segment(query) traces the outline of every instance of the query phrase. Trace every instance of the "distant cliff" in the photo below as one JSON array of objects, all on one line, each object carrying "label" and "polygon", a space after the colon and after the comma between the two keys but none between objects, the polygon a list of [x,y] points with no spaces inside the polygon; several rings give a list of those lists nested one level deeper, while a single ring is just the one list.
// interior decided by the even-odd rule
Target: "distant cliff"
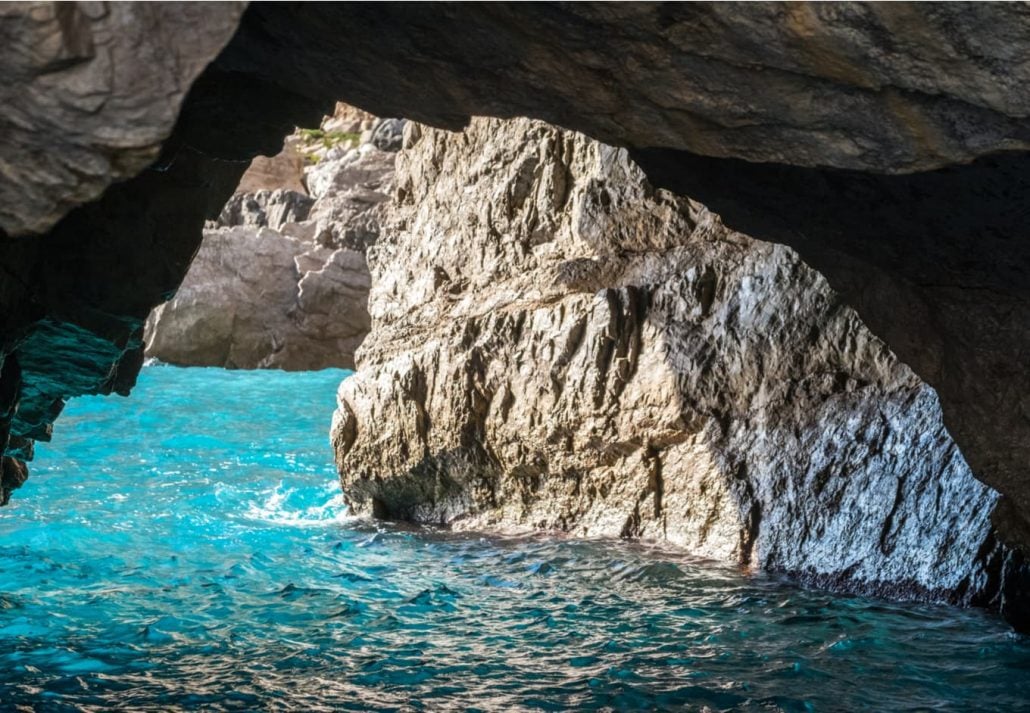
[{"label": "distant cliff", "polygon": [[[348,139],[335,146],[319,145],[315,164],[304,168],[293,161],[313,149],[291,139],[280,158],[258,162],[258,176],[244,175],[242,186],[282,184],[283,188],[236,194],[204,232],[203,242],[174,298],[154,310],[145,327],[146,355],[172,364],[242,368],[277,368],[296,370],[354,366],[354,352],[370,328],[366,304],[370,280],[364,254],[379,236],[379,209],[390,193],[401,122],[359,118],[328,133]],[[342,120],[338,118],[327,121],[335,127]],[[311,195],[289,188],[306,189]]]}]

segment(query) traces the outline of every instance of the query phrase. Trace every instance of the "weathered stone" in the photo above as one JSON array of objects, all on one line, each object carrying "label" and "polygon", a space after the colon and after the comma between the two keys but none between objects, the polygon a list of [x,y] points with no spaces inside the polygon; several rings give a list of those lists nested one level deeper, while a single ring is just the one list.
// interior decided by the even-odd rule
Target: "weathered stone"
[{"label": "weathered stone", "polygon": [[402,119],[382,119],[373,130],[370,141],[377,148],[383,151],[394,152],[400,150],[403,142],[403,134],[404,126],[406,122]]},{"label": "weathered stone", "polygon": [[[763,4],[486,4],[455,7],[408,4],[253,3],[231,43],[193,85],[158,169],[174,170],[179,151],[238,161],[277,152],[294,126],[311,126],[341,98],[386,116],[403,116],[458,128],[472,115],[533,115],[633,149],[655,184],[682,188],[722,214],[730,227],[795,246],[940,395],[946,420],[978,476],[1005,493],[999,519],[1008,540],[1030,548],[1030,419],[1023,394],[1030,393],[1030,372],[1021,366],[1030,350],[1030,322],[1027,154],[989,155],[1026,146],[1026,6],[1013,3]],[[178,269],[166,246],[177,252],[204,199],[217,204],[224,161],[211,161],[188,185],[149,180],[111,189],[116,196],[67,223],[49,252],[5,240],[0,263],[10,278],[0,283],[5,354],[37,320],[71,314],[122,344],[138,313],[175,287],[164,281]],[[167,22],[152,32],[134,33],[132,57],[117,53],[119,71],[146,73],[140,95],[172,96],[162,62],[138,61],[162,50]],[[61,109],[25,125],[54,128],[39,148],[83,172],[93,156],[60,149],[81,118],[47,124]],[[26,92],[18,71],[9,72],[7,112],[60,91],[42,82]],[[223,4],[169,5],[143,11],[123,3],[117,13],[203,12],[201,35],[226,11]],[[142,352],[132,347],[103,373],[116,371],[110,387],[127,390]],[[21,196],[34,183],[14,181],[15,195],[2,194],[2,208],[11,215],[35,215]],[[9,47],[24,48],[21,11],[3,21]],[[986,158],[897,182],[874,173],[895,173],[965,162],[978,156]],[[137,205],[175,205],[139,222]],[[17,154],[17,171],[31,172],[37,156]],[[92,270],[109,249],[129,257]],[[79,306],[101,302],[108,323]],[[54,279],[50,261],[69,267]],[[112,181],[114,172],[99,171],[97,183]],[[849,167],[863,172],[841,172],[811,166]],[[76,202],[67,185],[56,192]]]},{"label": "weathered stone", "polygon": [[331,250],[292,238],[270,229],[245,226],[205,231],[204,241],[175,297],[155,310],[146,326],[146,354],[174,364],[247,368],[317,369],[332,366],[353,367],[355,350],[369,328],[365,304],[369,282],[363,254],[345,249]]},{"label": "weathered stone", "polygon": [[307,219],[317,224],[316,239],[320,244],[332,247],[345,247],[363,252],[367,246],[375,243],[379,235],[379,221],[377,207],[389,199],[395,154],[380,150],[370,143],[346,151],[340,158],[324,160],[307,171],[306,178],[309,191],[316,199]]},{"label": "weathered stone", "polygon": [[0,230],[10,235],[46,232],[71,208],[97,198],[110,183],[135,176],[158,156],[163,141],[168,137],[190,84],[231,37],[246,3],[229,2],[206,5],[187,3],[16,2],[0,4],[0,73],[5,78],[0,88]]},{"label": "weathered stone", "polygon": [[332,250],[312,245],[269,229],[241,227],[206,231],[203,245],[175,298],[156,309],[147,325],[146,354],[174,364],[250,368],[317,369],[331,366],[353,367],[355,350],[370,327],[364,304],[370,282],[363,254],[347,249]]},{"label": "weathered stone", "polygon": [[308,195],[287,189],[261,190],[254,193],[236,193],[225,205],[216,222],[219,227],[228,227],[245,225],[259,227],[269,227],[278,230],[288,223],[297,223],[305,221],[310,213],[314,200]]},{"label": "weathered stone", "polygon": [[306,193],[303,181],[305,162],[298,148],[299,142],[293,134],[285,138],[281,152],[273,156],[255,156],[243,176],[237,189],[237,194],[250,194],[265,190],[286,190],[298,193]]},{"label": "weathered stone", "polygon": [[[892,172],[928,170],[1003,150],[1030,148],[1030,99],[1024,89],[1030,74],[1025,45],[1030,26],[1030,11],[1020,3],[585,3],[446,5],[254,4],[217,64],[225,71],[253,74],[307,96],[331,95],[382,116],[402,116],[457,129],[472,115],[532,116],[589,134],[608,143],[636,148],[659,147],[754,161]],[[328,72],[327,57],[346,58],[346,72]]]},{"label": "weathered stone", "polygon": [[0,505],[8,505],[12,491],[24,484],[28,477],[28,469],[24,462],[9,456],[3,456],[0,460],[0,469],[2,469],[2,475],[0,475]]},{"label": "weathered stone", "polygon": [[537,122],[477,120],[461,135],[413,126],[398,160],[397,199],[385,237],[370,251],[372,332],[358,353],[358,372],[341,384],[332,435],[345,495],[355,512],[477,529],[550,529],[590,536],[629,536],[668,540],[703,556],[786,572],[835,587],[956,601],[982,601],[997,593],[1001,552],[994,544],[989,516],[998,495],[976,481],[942,423],[937,398],[793,251],[735,233],[699,203],[653,188],[625,152]]},{"label": "weathered stone", "polygon": [[283,190],[234,195],[221,213],[218,224],[230,229],[210,228],[189,272],[174,299],[156,309],[146,326],[146,354],[169,363],[237,368],[278,368],[296,370],[354,366],[354,352],[370,328],[366,305],[370,279],[363,251],[379,236],[379,205],[386,200],[394,168],[394,156],[367,144],[335,160],[327,160],[307,169],[313,197]]},{"label": "weathered stone", "polygon": [[336,102],[332,115],[324,118],[320,125],[321,130],[328,132],[336,132],[352,134],[359,134],[371,128],[377,122],[377,117],[354,106],[340,102]]}]

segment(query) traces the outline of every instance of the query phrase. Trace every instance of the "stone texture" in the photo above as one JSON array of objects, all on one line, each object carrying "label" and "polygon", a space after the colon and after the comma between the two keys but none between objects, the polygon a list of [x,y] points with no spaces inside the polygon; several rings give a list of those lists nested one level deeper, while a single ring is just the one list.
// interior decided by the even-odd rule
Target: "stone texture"
[{"label": "stone texture", "polygon": [[319,243],[335,247],[346,246],[361,252],[376,241],[379,235],[379,220],[376,208],[388,199],[394,170],[395,153],[381,150],[371,143],[366,143],[339,156],[330,153],[325,160],[310,168],[306,175],[308,189],[316,200],[307,219],[317,225],[316,236]]},{"label": "stone texture", "polygon": [[305,193],[282,188],[272,190],[262,189],[253,193],[237,192],[226,204],[215,222],[216,227],[228,227],[245,225],[261,227],[268,227],[278,230],[288,223],[299,223],[307,220],[315,201]]},{"label": "stone texture", "polygon": [[174,364],[248,368],[317,369],[329,367],[354,368],[354,352],[370,328],[366,304],[370,280],[364,251],[379,238],[380,206],[388,199],[396,155],[367,144],[333,154],[307,169],[304,178],[312,196],[281,190],[234,195],[208,230],[186,278],[173,299],[156,309],[146,325],[146,355]]},{"label": "stone texture", "polygon": [[0,73],[5,78],[0,88],[0,230],[10,235],[46,232],[72,207],[97,198],[111,182],[134,176],[157,158],[162,143],[171,132],[182,101],[191,83],[232,36],[246,3],[194,4],[190,3],[17,2],[0,5]]},{"label": "stone texture", "polygon": [[204,242],[174,299],[156,308],[148,322],[145,336],[146,354],[172,364],[249,368],[317,369],[331,366],[354,367],[354,352],[370,327],[364,305],[370,283],[363,253],[344,248],[333,250],[288,236],[268,228],[243,226],[205,231]]},{"label": "stone texture", "polygon": [[[459,129],[470,115],[534,116],[631,149],[655,184],[694,196],[721,214],[731,228],[796,248],[922,378],[939,392],[947,424],[979,478],[1004,493],[998,519],[1007,540],[1030,550],[1030,413],[1023,395],[1030,392],[1030,371],[1024,367],[1030,348],[1030,157],[1027,153],[1027,7],[1019,3],[874,3],[486,4],[465,6],[326,4],[295,6],[256,4],[247,11],[238,33],[210,70],[214,77],[253,77],[270,100],[251,100],[252,115],[302,112],[302,101],[278,102],[272,86],[304,97],[342,99],[384,116],[402,116]],[[238,132],[239,102],[224,112],[208,101],[204,122]],[[347,72],[324,72],[336,57],[346,57]],[[884,175],[941,168],[908,176]]]},{"label": "stone texture", "polygon": [[[403,116],[457,128],[471,115],[534,116],[622,146],[674,148],[708,156],[886,172],[928,170],[1002,150],[1030,148],[1030,99],[1024,89],[1030,75],[1025,43],[1030,27],[1030,9],[1018,3],[585,3],[444,5],[254,4],[218,65],[226,71],[251,73],[309,96],[329,94],[381,116]],[[331,57],[346,58],[346,72],[326,72]],[[280,61],[285,47],[291,61]]]},{"label": "stone texture", "polygon": [[937,398],[790,248],[753,240],[728,228],[701,204],[652,187],[625,152],[537,122],[477,120],[460,136],[412,125],[398,161],[397,198],[385,237],[370,250],[372,332],[359,352],[358,372],[341,384],[332,435],[345,496],[356,513],[489,530],[552,529],[584,536],[634,536],[672,541],[701,556],[794,574],[828,586],[956,601],[982,601],[997,593],[1002,553],[994,543],[989,516],[998,495],[976,480],[943,425]]},{"label": "stone texture", "polygon": [[247,194],[267,190],[287,190],[298,193],[307,193],[303,183],[304,169],[304,159],[298,146],[299,143],[292,134],[285,139],[282,150],[273,156],[255,156],[243,176],[237,190],[237,194]]}]

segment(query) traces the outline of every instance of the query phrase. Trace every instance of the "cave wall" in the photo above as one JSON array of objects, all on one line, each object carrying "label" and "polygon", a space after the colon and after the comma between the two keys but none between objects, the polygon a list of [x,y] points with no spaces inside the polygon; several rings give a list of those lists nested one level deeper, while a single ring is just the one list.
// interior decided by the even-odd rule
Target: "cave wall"
[{"label": "cave wall", "polygon": [[98,198],[109,184],[135,176],[156,159],[178,116],[179,108],[193,81],[231,37],[247,3],[237,2],[202,3],[9,2],[0,7],[0,117],[0,232],[11,235],[43,234],[73,207]]},{"label": "cave wall", "polygon": [[[2,372],[7,457],[31,460],[34,441],[51,439],[53,424],[68,397],[84,394],[129,394],[143,361],[143,325],[152,307],[168,298],[179,285],[199,244],[204,219],[218,213],[247,164],[215,161],[182,147],[162,170],[148,170],[134,178],[109,188],[100,200],[72,210],[44,237],[0,241],[0,261],[10,277],[3,281]],[[18,486],[21,474],[4,468],[4,489]]]},{"label": "cave wall", "polygon": [[467,6],[440,4],[344,4],[262,3],[250,7],[237,35],[215,63],[221,68],[262,79],[310,97],[328,91],[379,116],[405,116],[447,128],[460,128],[470,115],[534,116],[619,146],[675,148],[709,156],[806,166],[826,166],[893,173],[924,170],[967,161],[991,152],[1030,148],[1030,101],[1024,89],[1030,70],[1025,48],[1030,12],[1021,4],[930,3],[499,3]]}]

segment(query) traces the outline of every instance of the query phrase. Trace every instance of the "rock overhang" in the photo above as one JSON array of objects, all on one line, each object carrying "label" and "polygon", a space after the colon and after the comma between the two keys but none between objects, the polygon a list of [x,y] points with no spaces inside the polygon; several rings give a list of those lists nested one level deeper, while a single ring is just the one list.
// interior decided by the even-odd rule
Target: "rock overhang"
[{"label": "rock overhang", "polygon": [[[1030,332],[1030,303],[1023,277],[1028,273],[1025,153],[1028,146],[1025,43],[1030,15],[1020,4],[583,4],[450,6],[262,3],[250,6],[231,40],[192,86],[160,164],[183,180],[159,180],[151,171],[110,188],[100,201],[65,217],[41,248],[4,241],[4,266],[17,277],[4,286],[4,355],[16,355],[29,326],[54,316],[128,346],[148,309],[175,289],[200,238],[200,225],[223,201],[235,167],[223,164],[273,150],[291,126],[312,123],[339,98],[385,116],[405,116],[448,128],[460,128],[472,115],[535,116],[633,150],[657,183],[691,174],[703,199],[751,234],[796,246],[940,394],[949,426],[978,475],[1006,494],[1005,521],[1009,541],[1030,546],[1030,487],[1025,478],[1030,425],[1024,357]],[[828,190],[809,194],[823,220],[805,221],[809,206],[795,199],[785,225],[781,189],[821,183],[827,166],[867,175],[922,172],[969,163],[967,191],[933,197],[945,215],[967,215],[970,231],[944,242],[905,213],[906,198],[885,213],[876,192],[856,199],[831,181]],[[844,233],[859,238],[825,244],[826,224],[837,213],[882,229]],[[113,363],[97,364],[103,374],[119,363],[118,388],[128,389],[139,360],[128,349]],[[999,225],[990,214],[999,205],[1012,220]],[[72,202],[96,195],[71,184]],[[161,270],[139,269],[157,255]],[[109,259],[121,249],[134,260]],[[230,22],[220,14],[211,32]]]}]

